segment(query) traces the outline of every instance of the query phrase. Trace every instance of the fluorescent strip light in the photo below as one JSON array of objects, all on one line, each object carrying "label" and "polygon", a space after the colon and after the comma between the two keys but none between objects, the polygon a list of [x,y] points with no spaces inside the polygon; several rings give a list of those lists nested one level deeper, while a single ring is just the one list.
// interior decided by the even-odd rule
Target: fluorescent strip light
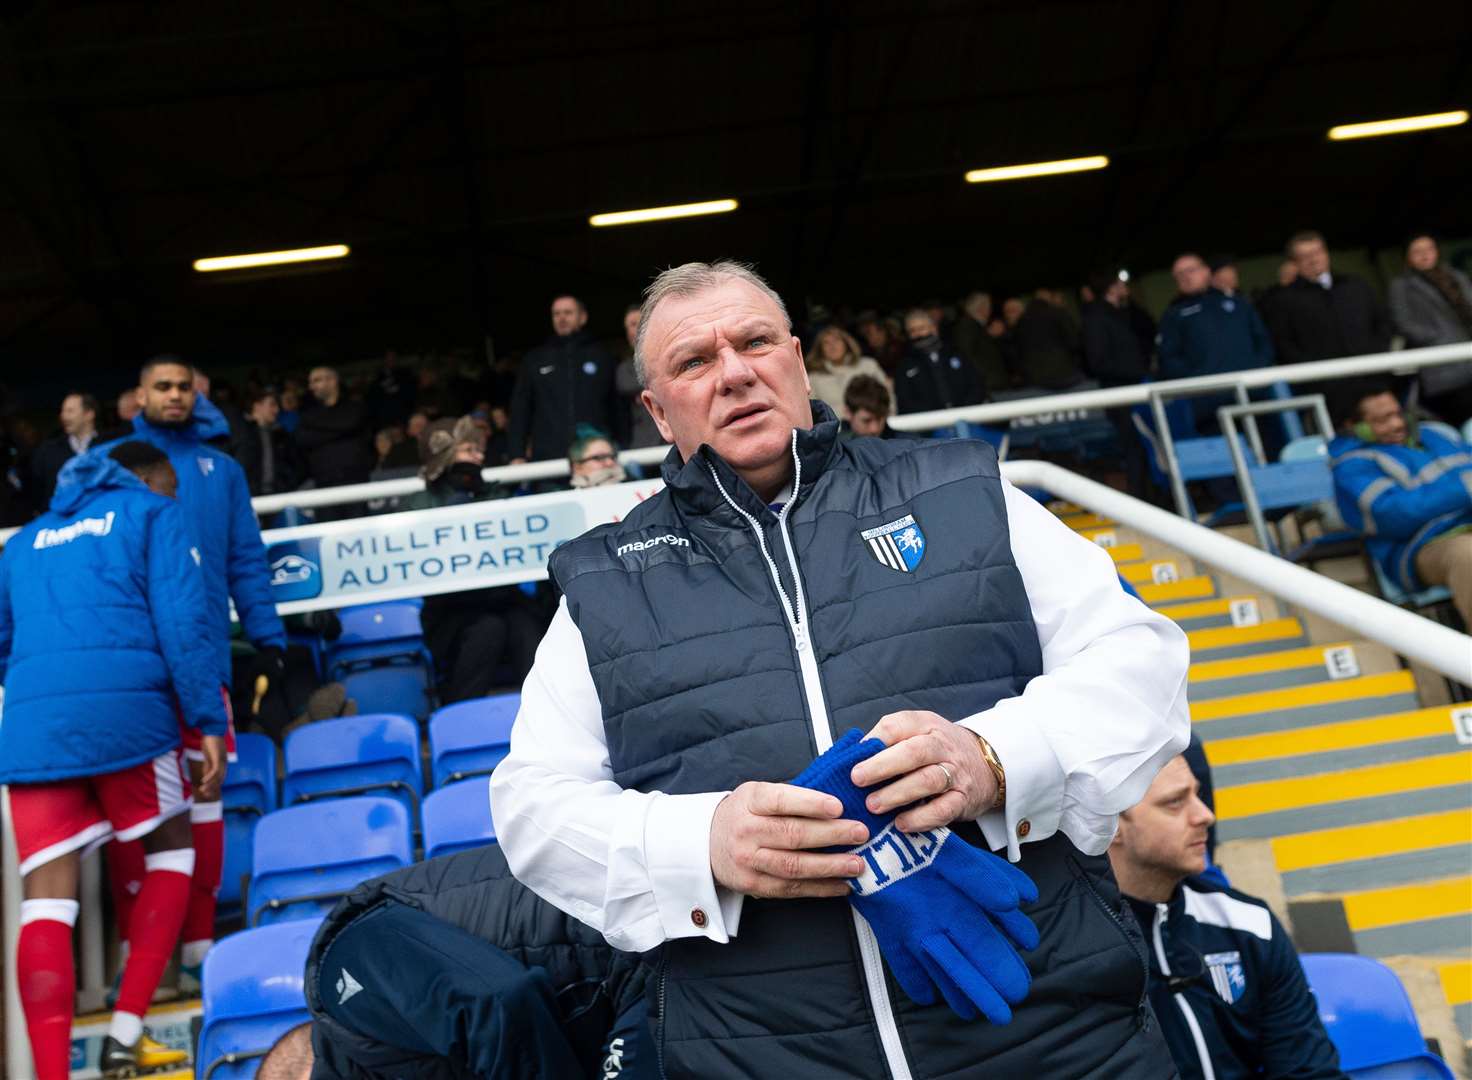
[{"label": "fluorescent strip light", "polygon": [[1109,157],[1102,155],[1071,159],[970,170],[965,175],[965,180],[970,183],[977,183],[1008,180],[1102,169],[1109,165]]},{"label": "fluorescent strip light", "polygon": [[214,272],[311,261],[343,258],[351,252],[349,246],[344,243],[307,248],[195,259],[192,267],[199,272]]},{"label": "fluorescent strip light", "polygon": [[1464,110],[1370,122],[1333,126],[1328,133],[1329,139],[1336,141],[1396,134],[1462,125],[1468,121],[1469,113]]},{"label": "fluorescent strip light", "polygon": [[730,198],[702,202],[597,214],[590,216],[589,224],[594,227],[603,227],[730,212],[738,208],[738,201]]}]

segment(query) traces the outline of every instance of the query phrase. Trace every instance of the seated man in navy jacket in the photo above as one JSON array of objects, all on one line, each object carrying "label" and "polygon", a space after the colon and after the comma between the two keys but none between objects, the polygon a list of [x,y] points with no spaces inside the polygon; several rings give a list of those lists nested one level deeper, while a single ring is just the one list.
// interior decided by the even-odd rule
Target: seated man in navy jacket
[{"label": "seated man in navy jacket", "polygon": [[1263,901],[1198,876],[1206,867],[1208,830],[1216,818],[1199,796],[1200,788],[1184,756],[1177,756],[1158,773],[1142,802],[1119,816],[1119,827],[1109,850],[1114,873],[1150,944],[1149,997],[1184,1080],[1259,1078],[1263,1080],[1347,1080],[1319,1016],[1296,952],[1284,929]]}]

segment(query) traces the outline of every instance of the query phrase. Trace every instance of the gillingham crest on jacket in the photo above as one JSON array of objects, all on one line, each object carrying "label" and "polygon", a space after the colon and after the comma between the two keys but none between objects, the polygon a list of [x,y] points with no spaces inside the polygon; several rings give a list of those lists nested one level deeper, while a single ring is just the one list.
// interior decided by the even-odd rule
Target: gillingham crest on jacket
[{"label": "gillingham crest on jacket", "polygon": [[894,570],[907,573],[914,571],[923,558],[927,543],[924,533],[911,514],[884,525],[863,531],[860,535],[869,548],[872,555],[883,565]]},{"label": "gillingham crest on jacket", "polygon": [[1207,968],[1213,987],[1225,1003],[1232,1004],[1239,1000],[1245,991],[1247,982],[1244,968],[1239,951],[1205,954],[1203,961]]}]

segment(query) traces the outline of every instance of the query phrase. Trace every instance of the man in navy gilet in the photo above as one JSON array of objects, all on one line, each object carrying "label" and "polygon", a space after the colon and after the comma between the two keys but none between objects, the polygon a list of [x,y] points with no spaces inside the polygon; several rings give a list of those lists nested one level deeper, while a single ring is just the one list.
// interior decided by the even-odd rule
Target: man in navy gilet
[{"label": "man in navy gilet", "polygon": [[[509,754],[490,782],[499,839],[518,879],[622,949],[649,956],[651,1020],[661,1067],[667,1076],[931,1078],[975,1075],[1164,1078],[1174,1073],[1146,994],[1146,946],[1115,885],[1105,854],[1117,820],[1187,742],[1185,634],[1120,589],[1110,558],[1001,479],[993,451],[973,440],[840,440],[832,412],[809,398],[801,351],[780,298],[748,266],[692,263],[663,272],[647,290],[635,356],[646,406],[672,450],[662,470],[666,488],[628,516],[559,547],[550,564],[564,597],[525,686]],[[846,901],[865,826],[841,819],[838,799],[786,783],[854,726],[888,747],[852,770],[874,814],[896,811],[904,833],[949,825],[958,840],[1005,854],[1035,881],[1040,898],[1025,907],[1042,940],[1026,957],[1032,988],[1008,1025],[960,1019],[943,1004],[917,1005],[894,983],[871,928]]]}]

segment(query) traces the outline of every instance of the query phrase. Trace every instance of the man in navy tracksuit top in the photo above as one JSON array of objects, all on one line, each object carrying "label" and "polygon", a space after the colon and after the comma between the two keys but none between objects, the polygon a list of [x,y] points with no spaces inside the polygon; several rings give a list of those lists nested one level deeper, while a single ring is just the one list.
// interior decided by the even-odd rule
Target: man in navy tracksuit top
[{"label": "man in navy tracksuit top", "polygon": [[224,771],[226,716],[212,664],[216,633],[207,616],[204,576],[172,491],[173,473],[165,455],[147,444],[129,441],[108,455],[90,454],[72,459],[59,476],[50,511],[11,538],[0,558],[0,675],[5,687],[4,721],[0,726],[0,783],[8,784],[23,881],[17,970],[37,1078],[63,1080],[68,1075],[74,990],[72,941],[81,854],[112,836],[138,841],[145,853],[132,944],[101,1063],[104,1072],[181,1063],[186,1055],[154,1044],[142,1030],[142,1018],[175,944],[187,905],[194,859],[187,816],[191,791],[179,757],[181,722],[200,734],[209,780],[217,784]]},{"label": "man in navy tracksuit top", "polygon": [[[166,453],[178,477],[178,496],[185,525],[199,550],[205,583],[205,601],[216,644],[214,668],[221,693],[227,697],[231,678],[229,639],[231,601],[250,642],[272,662],[279,675],[284,668],[285,633],[271,598],[268,566],[243,469],[231,456],[209,444],[209,440],[229,434],[229,426],[220,412],[194,388],[194,369],[177,358],[164,356],[148,361],[141,370],[138,397],[141,412],[133,419],[133,438],[150,443]],[[197,860],[189,908],[182,933],[181,989],[196,990],[200,965],[212,941],[215,905],[223,864],[223,817],[219,791],[200,784],[198,745],[186,729],[183,741],[197,791],[190,817]],[[119,931],[127,941],[130,883],[138,878],[142,859],[135,845],[116,844],[108,851],[114,898],[119,910]],[[226,738],[233,753],[233,731]]]},{"label": "man in navy tracksuit top", "polygon": [[1206,865],[1207,831],[1216,818],[1199,797],[1199,786],[1183,756],[1163,767],[1142,801],[1119,817],[1119,827],[1109,851],[1114,873],[1150,944],[1149,996],[1184,1080],[1235,1080],[1249,1077],[1264,1080],[1344,1080],[1337,1054],[1321,1022],[1297,954],[1284,929],[1263,901],[1199,877]]}]

